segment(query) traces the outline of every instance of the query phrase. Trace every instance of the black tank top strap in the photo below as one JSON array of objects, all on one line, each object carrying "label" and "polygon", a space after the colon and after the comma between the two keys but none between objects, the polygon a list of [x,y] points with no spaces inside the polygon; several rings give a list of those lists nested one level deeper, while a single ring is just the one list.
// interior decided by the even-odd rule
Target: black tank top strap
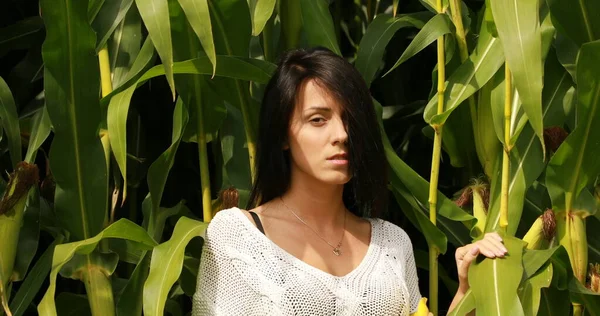
[{"label": "black tank top strap", "polygon": [[255,212],[249,211],[253,219],[256,224],[257,228],[261,231],[261,233],[265,234],[265,232],[260,219],[258,215]]}]

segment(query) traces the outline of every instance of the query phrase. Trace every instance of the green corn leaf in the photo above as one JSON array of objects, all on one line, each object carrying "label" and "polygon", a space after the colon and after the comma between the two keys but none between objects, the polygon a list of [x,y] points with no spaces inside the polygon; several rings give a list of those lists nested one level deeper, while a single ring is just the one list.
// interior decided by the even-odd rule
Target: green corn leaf
[{"label": "green corn leaf", "polygon": [[503,0],[490,1],[495,24],[503,47],[507,63],[513,76],[513,81],[521,99],[523,108],[535,133],[541,141],[543,153],[545,151],[543,134],[542,103],[543,69],[542,64],[542,39],[539,20],[539,5],[538,0],[523,0],[519,1]]},{"label": "green corn leaf", "polygon": [[[509,190],[509,223],[508,230],[509,234],[515,234],[522,213],[525,194],[527,190],[541,174],[544,170],[542,147],[531,126],[525,126],[519,136],[511,152],[511,164]],[[554,54],[550,53],[546,63],[543,94],[542,117],[545,126],[560,126],[564,123],[565,117],[564,109],[570,107],[573,100],[573,84],[569,75],[559,63]],[[497,163],[494,173],[490,195],[491,199],[486,227],[486,231],[495,231],[498,227],[500,214],[499,209],[501,163]],[[495,123],[502,119],[497,116],[502,115],[498,109],[493,112]],[[503,132],[503,128],[496,133]],[[497,104],[495,108],[501,106]]]},{"label": "green corn leaf", "polygon": [[51,124],[47,109],[45,106],[39,110],[34,114],[31,133],[31,138],[30,136],[28,147],[24,161],[30,163],[34,163],[37,152],[40,147],[50,134],[51,128]]},{"label": "green corn leaf", "polygon": [[[173,130],[171,138],[171,145],[153,162],[148,171],[148,186],[153,207],[150,216],[149,224],[153,226],[155,224],[153,220],[159,210],[161,200],[169,172],[174,162],[176,152],[182,137],[183,132],[188,122],[188,112],[180,97],[176,103],[173,118]],[[148,227],[148,231],[154,231],[155,227]],[[159,239],[160,235],[154,235],[155,239]],[[162,227],[158,233],[162,234]]]},{"label": "green corn leaf", "polygon": [[411,27],[422,28],[426,22],[431,17],[431,13],[427,12],[417,12],[419,13],[410,14],[395,18],[389,15],[385,14],[378,15],[369,25],[365,34],[362,38],[359,46],[355,63],[355,67],[362,75],[369,87],[379,69],[387,45],[397,31],[402,28]]},{"label": "green corn leaf", "polygon": [[553,273],[552,264],[547,264],[540,272],[525,281],[523,285],[519,289],[519,297],[522,304],[525,316],[534,316],[538,315],[541,298],[541,289],[550,287]]},{"label": "green corn leaf", "polygon": [[98,38],[96,49],[98,52],[105,45],[113,33],[121,23],[130,9],[133,3],[133,0],[113,0],[104,2],[98,13],[92,23],[92,27],[96,33]]},{"label": "green corn leaf", "polygon": [[[135,60],[130,68],[119,71],[119,68],[115,69],[115,75],[113,87],[113,92],[109,95],[102,99],[101,104],[107,103],[113,95],[136,83],[141,76],[152,67],[156,58],[156,54],[150,38],[147,38],[144,42]],[[116,60],[114,64],[117,64]],[[117,77],[120,72],[121,74]]]},{"label": "green corn leaf", "polygon": [[462,299],[456,306],[448,315],[449,316],[453,316],[466,315],[475,309],[475,299],[474,294],[473,294],[471,289],[469,289],[465,294]]},{"label": "green corn leaf", "polygon": [[396,62],[383,76],[385,76],[395,69],[400,65],[412,57],[438,39],[439,37],[453,32],[452,27],[452,22],[446,14],[438,14],[432,18],[424,25],[419,33],[414,38],[398,60]]},{"label": "green corn leaf", "polygon": [[149,315],[162,315],[164,311],[165,305],[169,291],[178,278],[181,273],[184,259],[184,254],[185,248],[192,238],[202,236],[208,224],[190,219],[186,217],[181,217],[177,223],[170,239],[154,248],[150,268],[150,272],[144,286],[144,314]]},{"label": "green corn leaf", "polygon": [[504,246],[508,249],[508,254],[501,258],[488,259],[488,258],[475,260],[469,270],[469,283],[475,298],[477,313],[483,315],[524,315],[523,308],[517,294],[517,290],[520,284],[523,270],[522,261],[522,255],[524,244],[521,240],[508,236],[503,236]]},{"label": "green corn leaf", "polygon": [[100,241],[107,238],[114,238],[125,239],[139,244],[149,250],[157,244],[147,233],[144,229],[129,220],[121,219],[108,227],[92,238],[66,244],[56,245],[52,260],[52,269],[50,273],[50,283],[48,288],[38,307],[38,312],[43,315],[57,315],[56,307],[54,299],[56,287],[56,281],[57,275],[63,266],[69,262],[76,254],[84,255],[92,253]]},{"label": "green corn leaf", "polygon": [[[112,35],[107,42],[112,78],[112,83],[113,89],[120,86],[129,72],[133,67],[134,63],[138,62],[138,56],[143,56],[140,51],[142,46],[142,34],[141,17],[136,6],[131,6],[122,20],[116,27]],[[147,41],[152,56],[154,50],[150,38],[146,38],[145,45]]]},{"label": "green corn leaf", "polygon": [[[571,211],[572,203],[587,184],[594,180],[596,175],[600,172],[600,162],[597,158],[600,153],[600,147],[597,141],[600,137],[600,129],[592,127],[600,125],[600,79],[597,75],[600,69],[597,61],[600,57],[600,40],[582,45],[577,64],[577,98],[578,102],[577,109],[577,120],[578,124],[571,134],[565,140],[551,159],[547,168],[546,181],[554,206],[561,210]],[[570,201],[561,202],[562,192],[572,196]]]},{"label": "green corn leaf", "polygon": [[315,0],[313,1],[300,1],[302,16],[302,20],[304,32],[306,34],[308,43],[311,46],[322,46],[329,49],[338,55],[342,55],[341,54],[335,33],[332,19],[328,8],[329,4],[328,1],[322,0]]},{"label": "green corn leaf", "polygon": [[445,108],[442,114],[437,114],[437,106],[438,98],[437,93],[432,96],[424,111],[424,120],[431,125],[438,124],[443,124],[454,109],[488,82],[501,66],[504,61],[504,56],[499,39],[492,36],[488,29],[486,23],[482,23],[481,29],[477,46],[469,58],[453,72],[446,82],[445,95]]},{"label": "green corn leaf", "polygon": [[[178,1],[186,16],[189,23],[200,41],[205,52],[213,66],[213,77],[215,74],[217,65],[216,52],[208,3],[209,0],[178,0]],[[192,59],[197,56],[191,56]]]},{"label": "green corn leaf", "polygon": [[100,123],[100,108],[98,104],[99,78],[98,61],[95,55],[95,37],[87,19],[87,3],[71,0],[44,0],[40,2],[46,25],[47,35],[42,50],[45,67],[44,84],[47,110],[55,132],[50,153],[50,165],[56,184],[55,211],[61,226],[69,231],[73,240],[87,239],[101,231],[105,220],[107,207],[107,175],[104,153],[97,131]]},{"label": "green corn leaf", "polygon": [[52,257],[55,246],[59,244],[64,240],[64,236],[58,236],[48,247],[38,259],[33,267],[29,272],[27,276],[12,300],[10,305],[10,309],[14,316],[24,315],[37,294],[51,269]]},{"label": "green corn leaf", "polygon": [[26,18],[12,25],[7,26],[0,29],[0,58],[8,52],[12,50],[29,48],[33,43],[41,41],[42,33],[44,27],[42,19],[38,16]]},{"label": "green corn leaf", "polygon": [[267,22],[271,17],[273,13],[276,6],[277,0],[250,0],[249,2],[252,21],[252,36],[259,36],[263,30]]},{"label": "green corn leaf", "polygon": [[[159,66],[155,66],[138,79],[136,83],[125,90],[121,91],[114,91],[112,95],[107,96],[103,100],[110,97],[110,104],[108,108],[108,114],[107,121],[109,137],[112,149],[116,160],[122,174],[126,175],[126,160],[127,156],[126,149],[126,128],[127,116],[131,99],[136,88],[147,80],[164,74],[164,70]],[[274,71],[274,65],[264,61],[224,56],[216,56],[219,61],[216,73],[219,76],[235,78],[260,82],[264,83],[270,78],[270,74]],[[207,57],[201,57],[196,59],[175,63],[173,67],[174,74],[202,74],[206,75],[212,73],[212,66]],[[124,199],[126,196],[126,191],[124,190]]]},{"label": "green corn leaf", "polygon": [[176,94],[173,71],[173,54],[171,34],[171,28],[169,19],[168,0],[137,0],[135,1],[153,44],[161,59],[167,81],[171,90],[174,101]]},{"label": "green corn leaf", "polygon": [[13,168],[21,161],[21,140],[19,122],[17,110],[11,91],[4,79],[0,77],[0,123],[3,128],[9,144],[10,155]]},{"label": "green corn leaf", "polygon": [[595,18],[595,14],[600,11],[600,2],[593,0],[580,0],[576,2],[572,2],[555,0],[549,0],[547,1],[552,17],[552,21],[555,27],[561,32],[565,34],[571,39],[580,47],[582,44],[600,39],[600,20]]}]

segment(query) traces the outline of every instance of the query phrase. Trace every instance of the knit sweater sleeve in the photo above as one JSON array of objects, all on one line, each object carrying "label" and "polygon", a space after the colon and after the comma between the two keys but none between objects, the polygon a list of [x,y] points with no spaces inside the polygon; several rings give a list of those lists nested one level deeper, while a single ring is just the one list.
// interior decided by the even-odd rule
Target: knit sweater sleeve
[{"label": "knit sweater sleeve", "polygon": [[405,234],[401,237],[405,239],[405,242],[401,243],[405,246],[404,254],[405,252],[405,278],[407,287],[409,292],[410,302],[410,312],[411,314],[416,312],[418,307],[419,302],[421,298],[418,281],[418,277],[417,273],[412,244],[408,235],[403,231],[401,231]]},{"label": "knit sweater sleeve", "polygon": [[257,302],[257,298],[252,289],[244,280],[239,271],[234,265],[231,254],[232,250],[232,243],[235,239],[236,228],[231,226],[228,220],[217,214],[209,225],[206,231],[199,267],[196,291],[193,297],[192,316],[219,315],[231,315],[237,313],[248,315],[256,315],[257,309],[261,307]]}]

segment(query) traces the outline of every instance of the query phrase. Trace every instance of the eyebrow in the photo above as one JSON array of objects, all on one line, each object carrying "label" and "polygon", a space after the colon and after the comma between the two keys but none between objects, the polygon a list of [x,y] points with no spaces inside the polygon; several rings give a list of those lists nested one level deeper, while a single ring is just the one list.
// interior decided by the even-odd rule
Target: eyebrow
[{"label": "eyebrow", "polygon": [[332,109],[328,107],[324,107],[314,106],[304,110],[305,111],[314,110],[318,111],[322,111],[331,112],[332,110]]}]

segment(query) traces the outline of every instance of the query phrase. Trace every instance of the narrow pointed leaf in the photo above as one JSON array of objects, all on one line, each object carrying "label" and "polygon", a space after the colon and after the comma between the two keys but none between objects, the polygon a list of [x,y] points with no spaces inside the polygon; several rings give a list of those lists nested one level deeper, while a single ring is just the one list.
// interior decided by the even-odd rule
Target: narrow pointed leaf
[{"label": "narrow pointed leaf", "polygon": [[51,268],[53,251],[56,245],[62,243],[64,236],[58,236],[58,238],[54,240],[37,260],[34,266],[29,272],[27,276],[12,300],[11,299],[10,309],[14,316],[24,315],[30,305],[45,281]]},{"label": "narrow pointed leaf", "polygon": [[595,16],[600,10],[600,2],[593,0],[581,0],[574,2],[555,0],[547,0],[548,5],[552,16],[552,21],[555,27],[560,31],[564,33],[570,38],[579,46],[585,43],[600,39],[600,20]]},{"label": "narrow pointed leaf", "polygon": [[469,289],[465,294],[462,299],[456,306],[448,315],[449,316],[459,316],[466,315],[475,309],[475,298],[472,292],[473,291]]},{"label": "narrow pointed leaf", "polygon": [[[173,165],[176,153],[184,130],[188,122],[188,112],[180,97],[176,103],[173,115],[173,130],[171,138],[171,145],[153,162],[148,171],[148,185],[154,213],[158,212],[164,189],[169,172]],[[158,215],[151,213],[151,219]]]},{"label": "narrow pointed leaf", "polygon": [[[212,75],[214,76],[216,71],[216,53],[214,41],[211,20],[207,0],[178,0],[181,7],[185,13],[188,21],[200,41],[201,44],[204,51],[213,65],[213,71]],[[193,58],[197,56],[190,56]]]},{"label": "narrow pointed leaf", "polygon": [[428,244],[437,248],[442,254],[446,252],[447,248],[447,239],[443,232],[438,227],[432,223],[426,215],[419,210],[420,209],[413,197],[394,173],[392,173],[390,179],[393,189],[392,191],[397,201],[403,212],[409,219],[413,225],[419,229],[426,239]]},{"label": "narrow pointed leaf", "polygon": [[542,104],[542,80],[543,74],[541,45],[542,41],[539,18],[539,5],[538,0],[495,0],[490,1],[495,24],[503,47],[507,63],[513,76],[513,81],[521,99],[523,108],[535,133],[541,141],[543,150],[545,152],[543,133]]},{"label": "narrow pointed leaf", "polygon": [[[112,95],[135,83],[139,78],[143,74],[152,67],[156,58],[156,54],[150,38],[146,38],[135,60],[129,69],[124,69],[122,74],[120,74],[119,68],[115,69],[115,74],[113,88],[114,89]],[[110,99],[110,94],[100,102],[105,102]]]},{"label": "narrow pointed leaf", "polygon": [[52,262],[52,269],[50,273],[50,282],[49,287],[38,307],[38,312],[43,315],[56,315],[56,308],[54,300],[57,276],[62,267],[66,264],[77,254],[87,255],[91,253],[102,239],[113,238],[125,239],[139,244],[149,250],[157,244],[147,233],[144,229],[132,222],[126,219],[121,219],[108,227],[95,236],[81,241],[58,245],[55,247]]},{"label": "narrow pointed leaf", "polygon": [[256,36],[260,35],[266,24],[272,15],[276,5],[277,1],[275,0],[251,0],[249,3],[250,7],[252,22],[252,35]]},{"label": "narrow pointed leaf", "polygon": [[329,49],[338,55],[342,55],[341,54],[337,40],[331,15],[329,12],[329,3],[325,0],[316,0],[312,1],[300,1],[301,5],[303,29],[309,45],[312,46],[323,46]]},{"label": "narrow pointed leaf", "polygon": [[412,57],[435,41],[441,36],[452,33],[452,23],[446,14],[438,14],[432,18],[424,25],[419,33],[414,38],[398,60],[396,62],[383,76],[385,76],[395,69],[404,62]]},{"label": "narrow pointed leaf", "polygon": [[21,162],[21,139],[18,115],[16,106],[10,89],[2,77],[0,77],[0,128],[3,128],[9,144],[9,148],[12,166],[15,167],[17,163]]},{"label": "narrow pointed leaf", "polygon": [[152,258],[150,268],[150,272],[144,287],[144,314],[149,315],[163,315],[165,304],[169,291],[180,276],[183,264],[185,248],[192,238],[202,236],[208,224],[190,219],[186,217],[181,217],[174,228],[173,234],[169,240],[155,247],[152,253]]},{"label": "narrow pointed leaf", "polygon": [[538,315],[541,297],[541,289],[550,287],[553,271],[551,263],[549,264],[538,273],[527,280],[524,283],[520,290],[520,300],[522,304],[525,316],[534,316]]},{"label": "narrow pointed leaf", "polygon": [[45,106],[35,114],[33,118],[33,124],[29,141],[28,147],[24,161],[30,163],[34,163],[37,151],[49,135],[51,130],[51,124],[48,113],[47,109]]},{"label": "narrow pointed leaf", "polygon": [[32,42],[35,42],[44,28],[42,19],[38,16],[34,16],[21,20],[15,24],[4,27],[0,29],[0,57],[12,50],[19,49],[24,49],[31,46]]},{"label": "narrow pointed leaf", "polygon": [[173,55],[170,23],[169,18],[168,0],[136,0],[137,7],[141,15],[150,37],[162,62],[165,72],[166,78],[172,92],[173,100],[176,93],[173,74]]},{"label": "narrow pointed leaf", "polygon": [[91,25],[97,35],[98,39],[96,50],[99,51],[107,42],[110,37],[125,17],[131,7],[133,0],[111,0],[104,3]]},{"label": "narrow pointed leaf", "polygon": [[499,39],[492,36],[487,29],[487,24],[482,22],[482,25],[477,46],[469,58],[457,69],[452,74],[446,83],[445,98],[446,102],[444,112],[438,115],[437,112],[437,104],[438,100],[437,93],[431,98],[424,111],[424,118],[427,123],[432,124],[443,124],[454,109],[488,82],[501,66],[504,62],[504,55]]},{"label": "narrow pointed leaf", "polygon": [[[112,37],[106,42],[109,50],[110,65],[111,69],[113,89],[121,85],[130,70],[141,54],[142,40],[142,34],[141,17],[136,6],[131,6],[122,21],[118,25],[113,33]],[[150,38],[146,38],[152,52],[154,52]]]},{"label": "narrow pointed leaf", "polygon": [[411,27],[422,28],[426,22],[431,17],[431,13],[427,12],[417,12],[419,13],[410,14],[395,18],[389,15],[385,14],[378,15],[369,25],[365,34],[362,38],[360,43],[355,62],[355,67],[362,75],[369,87],[379,69],[387,45],[397,31],[402,28]]},{"label": "narrow pointed leaf", "polygon": [[[563,192],[572,194],[574,202],[580,192],[589,182],[594,180],[600,171],[600,162],[597,158],[600,153],[600,145],[598,141],[600,137],[600,129],[592,127],[600,125],[600,79],[597,75],[600,71],[600,66],[597,61],[600,60],[600,40],[582,45],[577,64],[577,75],[578,79],[577,96],[578,103],[577,110],[577,118],[578,124],[575,129],[566,139],[559,148],[550,161],[547,168],[546,180],[549,190],[551,185],[560,188]],[[568,211],[572,205],[557,205],[553,199],[553,205]]]}]

